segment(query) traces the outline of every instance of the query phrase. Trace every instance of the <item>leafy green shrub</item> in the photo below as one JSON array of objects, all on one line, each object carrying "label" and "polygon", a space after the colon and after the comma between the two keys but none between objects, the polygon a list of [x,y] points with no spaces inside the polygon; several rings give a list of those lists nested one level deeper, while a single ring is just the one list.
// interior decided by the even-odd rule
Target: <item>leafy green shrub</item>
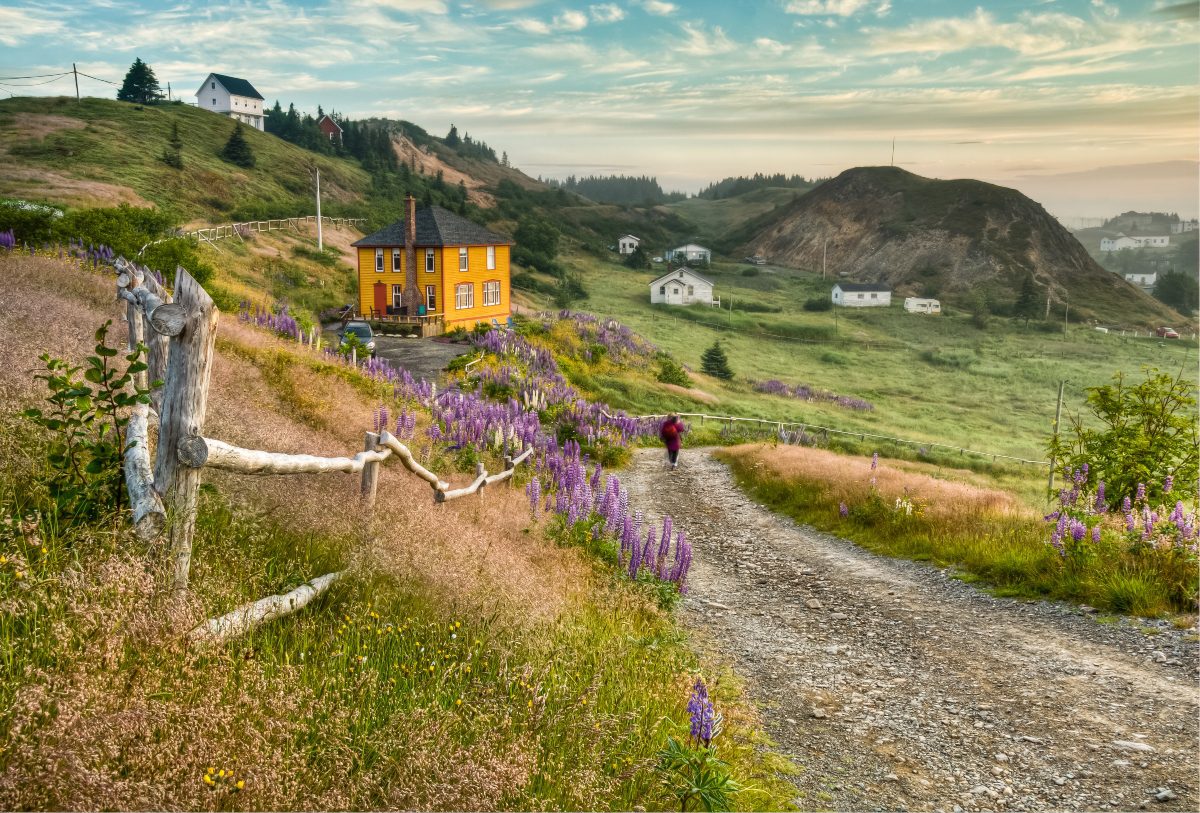
[{"label": "leafy green shrub", "polygon": [[760,275],[760,269],[754,266],[741,270],[741,276],[746,277],[756,277]]},{"label": "leafy green shrub", "polygon": [[0,230],[12,230],[17,241],[33,245],[56,240],[56,224],[63,216],[63,210],[53,206],[14,199],[0,200]]},{"label": "leafy green shrub", "polygon": [[204,284],[212,276],[213,268],[200,259],[195,241],[190,239],[167,239],[162,242],[154,241],[174,236],[179,221],[172,215],[160,209],[136,207],[123,204],[117,207],[69,210],[54,226],[54,238],[60,241],[80,240],[86,243],[109,246],[115,253],[140,262],[163,273],[169,282],[173,279],[176,267],[184,266],[199,283]]},{"label": "leafy green shrub", "polygon": [[920,352],[920,358],[931,365],[956,369],[968,369],[978,361],[977,357],[973,352],[962,349],[951,349],[931,348]]},{"label": "leafy green shrub", "polygon": [[659,367],[656,379],[661,382],[684,387],[690,387],[692,382],[685,369],[667,353],[661,352],[656,356]]},{"label": "leafy green shrub", "polygon": [[[47,354],[40,356],[47,370],[34,376],[45,382],[50,391],[47,411],[31,408],[24,411],[25,417],[52,433],[47,460],[54,475],[49,479],[50,492],[59,516],[79,520],[92,519],[121,508],[123,489],[121,469],[129,407],[149,402],[149,389],[137,388],[133,377],[148,368],[141,358],[146,348],[140,346],[124,357],[125,368],[122,372],[112,363],[119,351],[106,345],[106,333],[112,321],[108,321],[95,332],[95,355],[86,358],[86,368],[74,367]],[[82,368],[83,380],[76,377]]]},{"label": "leafy green shrub", "polygon": [[832,310],[833,304],[830,298],[822,296],[818,296],[809,299],[804,302],[803,309],[810,312],[820,312]]},{"label": "leafy green shrub", "polygon": [[845,366],[849,364],[849,358],[843,354],[831,351],[825,351],[819,357],[819,361],[825,364],[840,366]]}]

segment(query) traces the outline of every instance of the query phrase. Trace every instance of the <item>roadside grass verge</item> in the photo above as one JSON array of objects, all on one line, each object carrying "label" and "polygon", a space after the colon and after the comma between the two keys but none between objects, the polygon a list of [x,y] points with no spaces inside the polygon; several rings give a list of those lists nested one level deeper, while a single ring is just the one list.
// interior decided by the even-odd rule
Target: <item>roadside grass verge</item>
[{"label": "roadside grass verge", "polygon": [[728,464],[740,486],[763,504],[798,521],[851,540],[876,553],[953,567],[965,581],[978,583],[1003,596],[1028,599],[1045,598],[1085,603],[1106,611],[1150,617],[1196,610],[1196,565],[1181,557],[1140,554],[1111,543],[1094,545],[1092,557],[1074,567],[1068,566],[1047,542],[1052,528],[1006,492],[961,482],[951,482],[883,463],[873,472],[869,458],[851,458],[823,450],[755,445],[720,450],[716,456]]}]

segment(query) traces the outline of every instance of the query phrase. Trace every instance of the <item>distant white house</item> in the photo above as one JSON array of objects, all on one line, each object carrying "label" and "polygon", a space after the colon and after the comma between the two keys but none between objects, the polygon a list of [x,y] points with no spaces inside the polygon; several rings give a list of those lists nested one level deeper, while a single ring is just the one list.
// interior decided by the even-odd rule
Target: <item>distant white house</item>
[{"label": "distant white house", "polygon": [[912,313],[937,314],[941,314],[941,309],[939,300],[935,299],[911,297],[907,297],[904,302],[904,311]]},{"label": "distant white house", "polygon": [[264,98],[247,80],[211,72],[195,95],[199,108],[222,114],[251,126],[260,131],[264,130]]},{"label": "distant white house", "polygon": [[618,252],[622,255],[629,255],[634,253],[640,244],[641,239],[634,235],[630,234],[626,234],[621,236],[618,240]]},{"label": "distant white house", "polygon": [[1140,236],[1127,236],[1119,233],[1116,238],[1102,238],[1100,248],[1101,252],[1111,252],[1143,247],[1152,248],[1168,247],[1170,242],[1170,235]]},{"label": "distant white house", "polygon": [[1156,283],[1157,277],[1157,272],[1151,272],[1147,273],[1128,273],[1124,274],[1124,279],[1130,283],[1147,289],[1153,288]]},{"label": "distant white house", "polygon": [[1171,233],[1176,234],[1185,233],[1195,231],[1200,227],[1200,222],[1196,219],[1179,221],[1171,225]]},{"label": "distant white house", "polygon": [[677,261],[703,263],[707,264],[711,263],[711,251],[702,246],[691,243],[666,251],[664,255],[668,261]]},{"label": "distant white house", "polygon": [[713,283],[689,268],[683,267],[663,275],[650,283],[650,300],[652,304],[687,305],[698,303],[709,305],[714,304],[713,291]]},{"label": "distant white house", "polygon": [[890,306],[891,298],[891,289],[885,285],[869,283],[864,284],[856,283],[836,283],[832,289],[832,301],[834,305],[849,307],[883,307]]}]

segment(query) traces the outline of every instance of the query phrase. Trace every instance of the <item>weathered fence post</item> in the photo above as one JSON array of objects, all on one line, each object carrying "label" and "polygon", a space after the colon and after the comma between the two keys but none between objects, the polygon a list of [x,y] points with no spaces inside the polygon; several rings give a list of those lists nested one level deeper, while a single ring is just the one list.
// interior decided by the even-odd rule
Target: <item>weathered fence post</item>
[{"label": "weathered fence post", "polygon": [[[364,463],[361,474],[361,497],[365,508],[369,511],[373,509],[376,497],[380,462],[371,461]],[[365,432],[364,451],[368,452],[375,451],[379,444],[380,436],[374,432]]]},{"label": "weathered fence post", "polygon": [[177,268],[175,283],[175,303],[183,308],[186,320],[183,330],[173,338],[167,360],[166,383],[159,412],[159,434],[154,479],[156,489],[165,497],[171,517],[169,538],[174,590],[187,590],[201,469],[180,464],[178,448],[182,440],[203,434],[217,322],[219,313],[211,298],[185,269]]}]

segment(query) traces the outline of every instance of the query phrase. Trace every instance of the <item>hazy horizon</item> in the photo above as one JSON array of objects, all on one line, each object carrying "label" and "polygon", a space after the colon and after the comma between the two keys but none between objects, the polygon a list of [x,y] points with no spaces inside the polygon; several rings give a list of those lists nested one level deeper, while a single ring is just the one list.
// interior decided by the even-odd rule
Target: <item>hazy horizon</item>
[{"label": "hazy horizon", "polygon": [[[530,0],[349,0],[339,3],[275,0],[217,8],[187,0],[163,9],[144,0],[54,0],[0,7],[0,88],[12,94],[63,95],[74,93],[71,77],[41,78],[70,68],[118,84],[135,56],[152,65],[164,87],[188,101],[209,71],[248,78],[268,100],[312,112],[319,106],[351,116],[404,118],[443,136],[452,124],[493,147],[530,175],[611,174],[654,175],[666,189],[692,192],[724,177],[758,172],[832,176],[852,166],[892,164],[930,178],[970,177],[1020,189],[1060,217],[1104,217],[1133,207],[1200,215],[1200,93],[1200,3],[1153,0],[1036,0],[980,4],[935,0],[917,5],[880,0],[787,0],[742,4],[653,0],[553,3]],[[116,86],[84,77],[85,95],[115,95]]]}]

